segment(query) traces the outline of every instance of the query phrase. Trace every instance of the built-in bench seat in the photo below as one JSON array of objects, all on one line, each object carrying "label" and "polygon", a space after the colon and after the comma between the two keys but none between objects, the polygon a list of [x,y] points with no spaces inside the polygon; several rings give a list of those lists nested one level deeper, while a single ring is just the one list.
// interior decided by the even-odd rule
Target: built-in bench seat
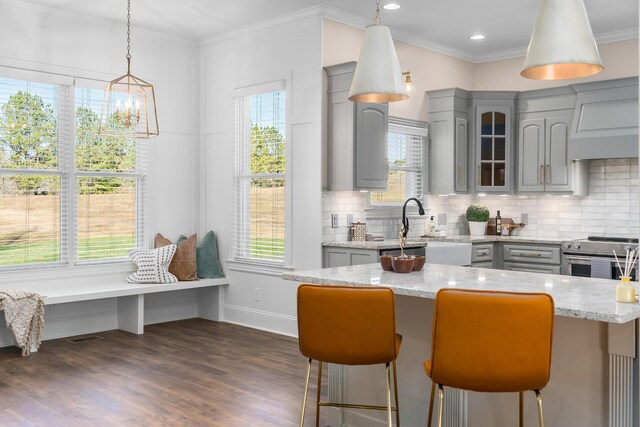
[{"label": "built-in bench seat", "polygon": [[[220,320],[219,301],[219,288],[229,284],[229,279],[225,278],[215,279],[202,279],[197,281],[181,282],[170,284],[129,284],[123,279],[109,280],[71,280],[62,284],[60,280],[50,281],[31,281],[24,283],[1,284],[0,288],[20,290],[38,293],[44,296],[45,308],[45,316],[47,312],[47,306],[62,305],[70,303],[79,303],[97,300],[116,299],[117,323],[117,328],[135,334],[140,334],[144,333],[145,317],[145,295],[191,290],[196,291],[197,317],[216,321]],[[75,305],[69,304],[69,308]],[[45,323],[45,335],[47,329]]]}]

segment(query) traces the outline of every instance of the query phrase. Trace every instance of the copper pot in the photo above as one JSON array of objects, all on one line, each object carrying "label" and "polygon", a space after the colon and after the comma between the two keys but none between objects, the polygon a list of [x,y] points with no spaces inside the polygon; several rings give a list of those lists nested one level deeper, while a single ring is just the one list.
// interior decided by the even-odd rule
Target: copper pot
[{"label": "copper pot", "polygon": [[413,270],[414,262],[414,257],[401,257],[395,256],[397,257],[392,257],[392,266],[394,271],[398,273],[408,273]]},{"label": "copper pot", "polygon": [[423,269],[425,262],[426,261],[425,256],[416,256],[414,260],[413,269],[413,271],[420,271]]},{"label": "copper pot", "polygon": [[380,256],[380,264],[383,270],[386,271],[393,271],[392,262],[392,256],[388,255],[382,255],[384,256]]}]

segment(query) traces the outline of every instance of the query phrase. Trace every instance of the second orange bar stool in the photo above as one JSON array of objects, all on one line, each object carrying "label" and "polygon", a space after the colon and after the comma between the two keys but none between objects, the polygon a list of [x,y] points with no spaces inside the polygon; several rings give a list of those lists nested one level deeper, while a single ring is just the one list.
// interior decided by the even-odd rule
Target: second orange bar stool
[{"label": "second orange bar stool", "polygon": [[[364,409],[387,410],[388,416],[388,426],[392,427],[392,412],[396,412],[396,425],[400,426],[396,363],[400,349],[402,337],[395,332],[395,305],[393,292],[390,288],[376,287],[351,287],[308,285],[300,285],[297,295],[299,344],[301,352],[308,360],[300,426],[304,426],[304,420],[311,365],[313,360],[318,360],[318,379],[316,409],[316,426],[319,426],[319,411],[321,406],[329,406]],[[321,393],[322,363],[330,363],[346,365],[363,365],[386,364],[386,388],[387,406],[382,406],[326,402],[320,400]],[[390,364],[393,364],[395,407],[391,407]]]},{"label": "second orange bar stool", "polygon": [[424,368],[432,383],[428,425],[431,426],[436,384],[439,392],[438,426],[442,426],[444,386],[480,392],[519,392],[519,424],[523,427],[523,391],[534,391],[537,399],[540,426],[544,427],[541,390],[549,382],[554,318],[554,304],[551,296],[543,293],[521,293],[451,289],[441,289],[436,296],[432,337],[432,357],[424,363]]}]

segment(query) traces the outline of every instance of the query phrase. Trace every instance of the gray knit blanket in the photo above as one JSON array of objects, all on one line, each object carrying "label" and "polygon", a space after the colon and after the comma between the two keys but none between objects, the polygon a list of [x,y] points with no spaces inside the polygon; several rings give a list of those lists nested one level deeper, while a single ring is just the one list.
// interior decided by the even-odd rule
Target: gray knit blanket
[{"label": "gray knit blanket", "polygon": [[41,342],[44,326],[44,301],[42,296],[38,294],[21,291],[6,290],[8,291],[0,291],[0,310],[4,310],[5,314],[5,319],[7,327],[11,329],[18,345],[22,350],[22,356],[29,356],[32,349],[37,350]]}]

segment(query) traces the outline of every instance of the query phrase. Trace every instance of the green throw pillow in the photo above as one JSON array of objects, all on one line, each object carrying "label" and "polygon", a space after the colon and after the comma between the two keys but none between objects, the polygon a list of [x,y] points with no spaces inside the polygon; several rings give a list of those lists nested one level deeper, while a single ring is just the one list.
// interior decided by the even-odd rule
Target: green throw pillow
[{"label": "green throw pillow", "polygon": [[[201,241],[197,243],[196,252],[197,276],[202,279],[207,278],[222,278],[226,276],[223,271],[218,256],[217,241],[213,231],[208,231]],[[182,235],[181,235],[177,242],[178,246],[188,238]]]}]

